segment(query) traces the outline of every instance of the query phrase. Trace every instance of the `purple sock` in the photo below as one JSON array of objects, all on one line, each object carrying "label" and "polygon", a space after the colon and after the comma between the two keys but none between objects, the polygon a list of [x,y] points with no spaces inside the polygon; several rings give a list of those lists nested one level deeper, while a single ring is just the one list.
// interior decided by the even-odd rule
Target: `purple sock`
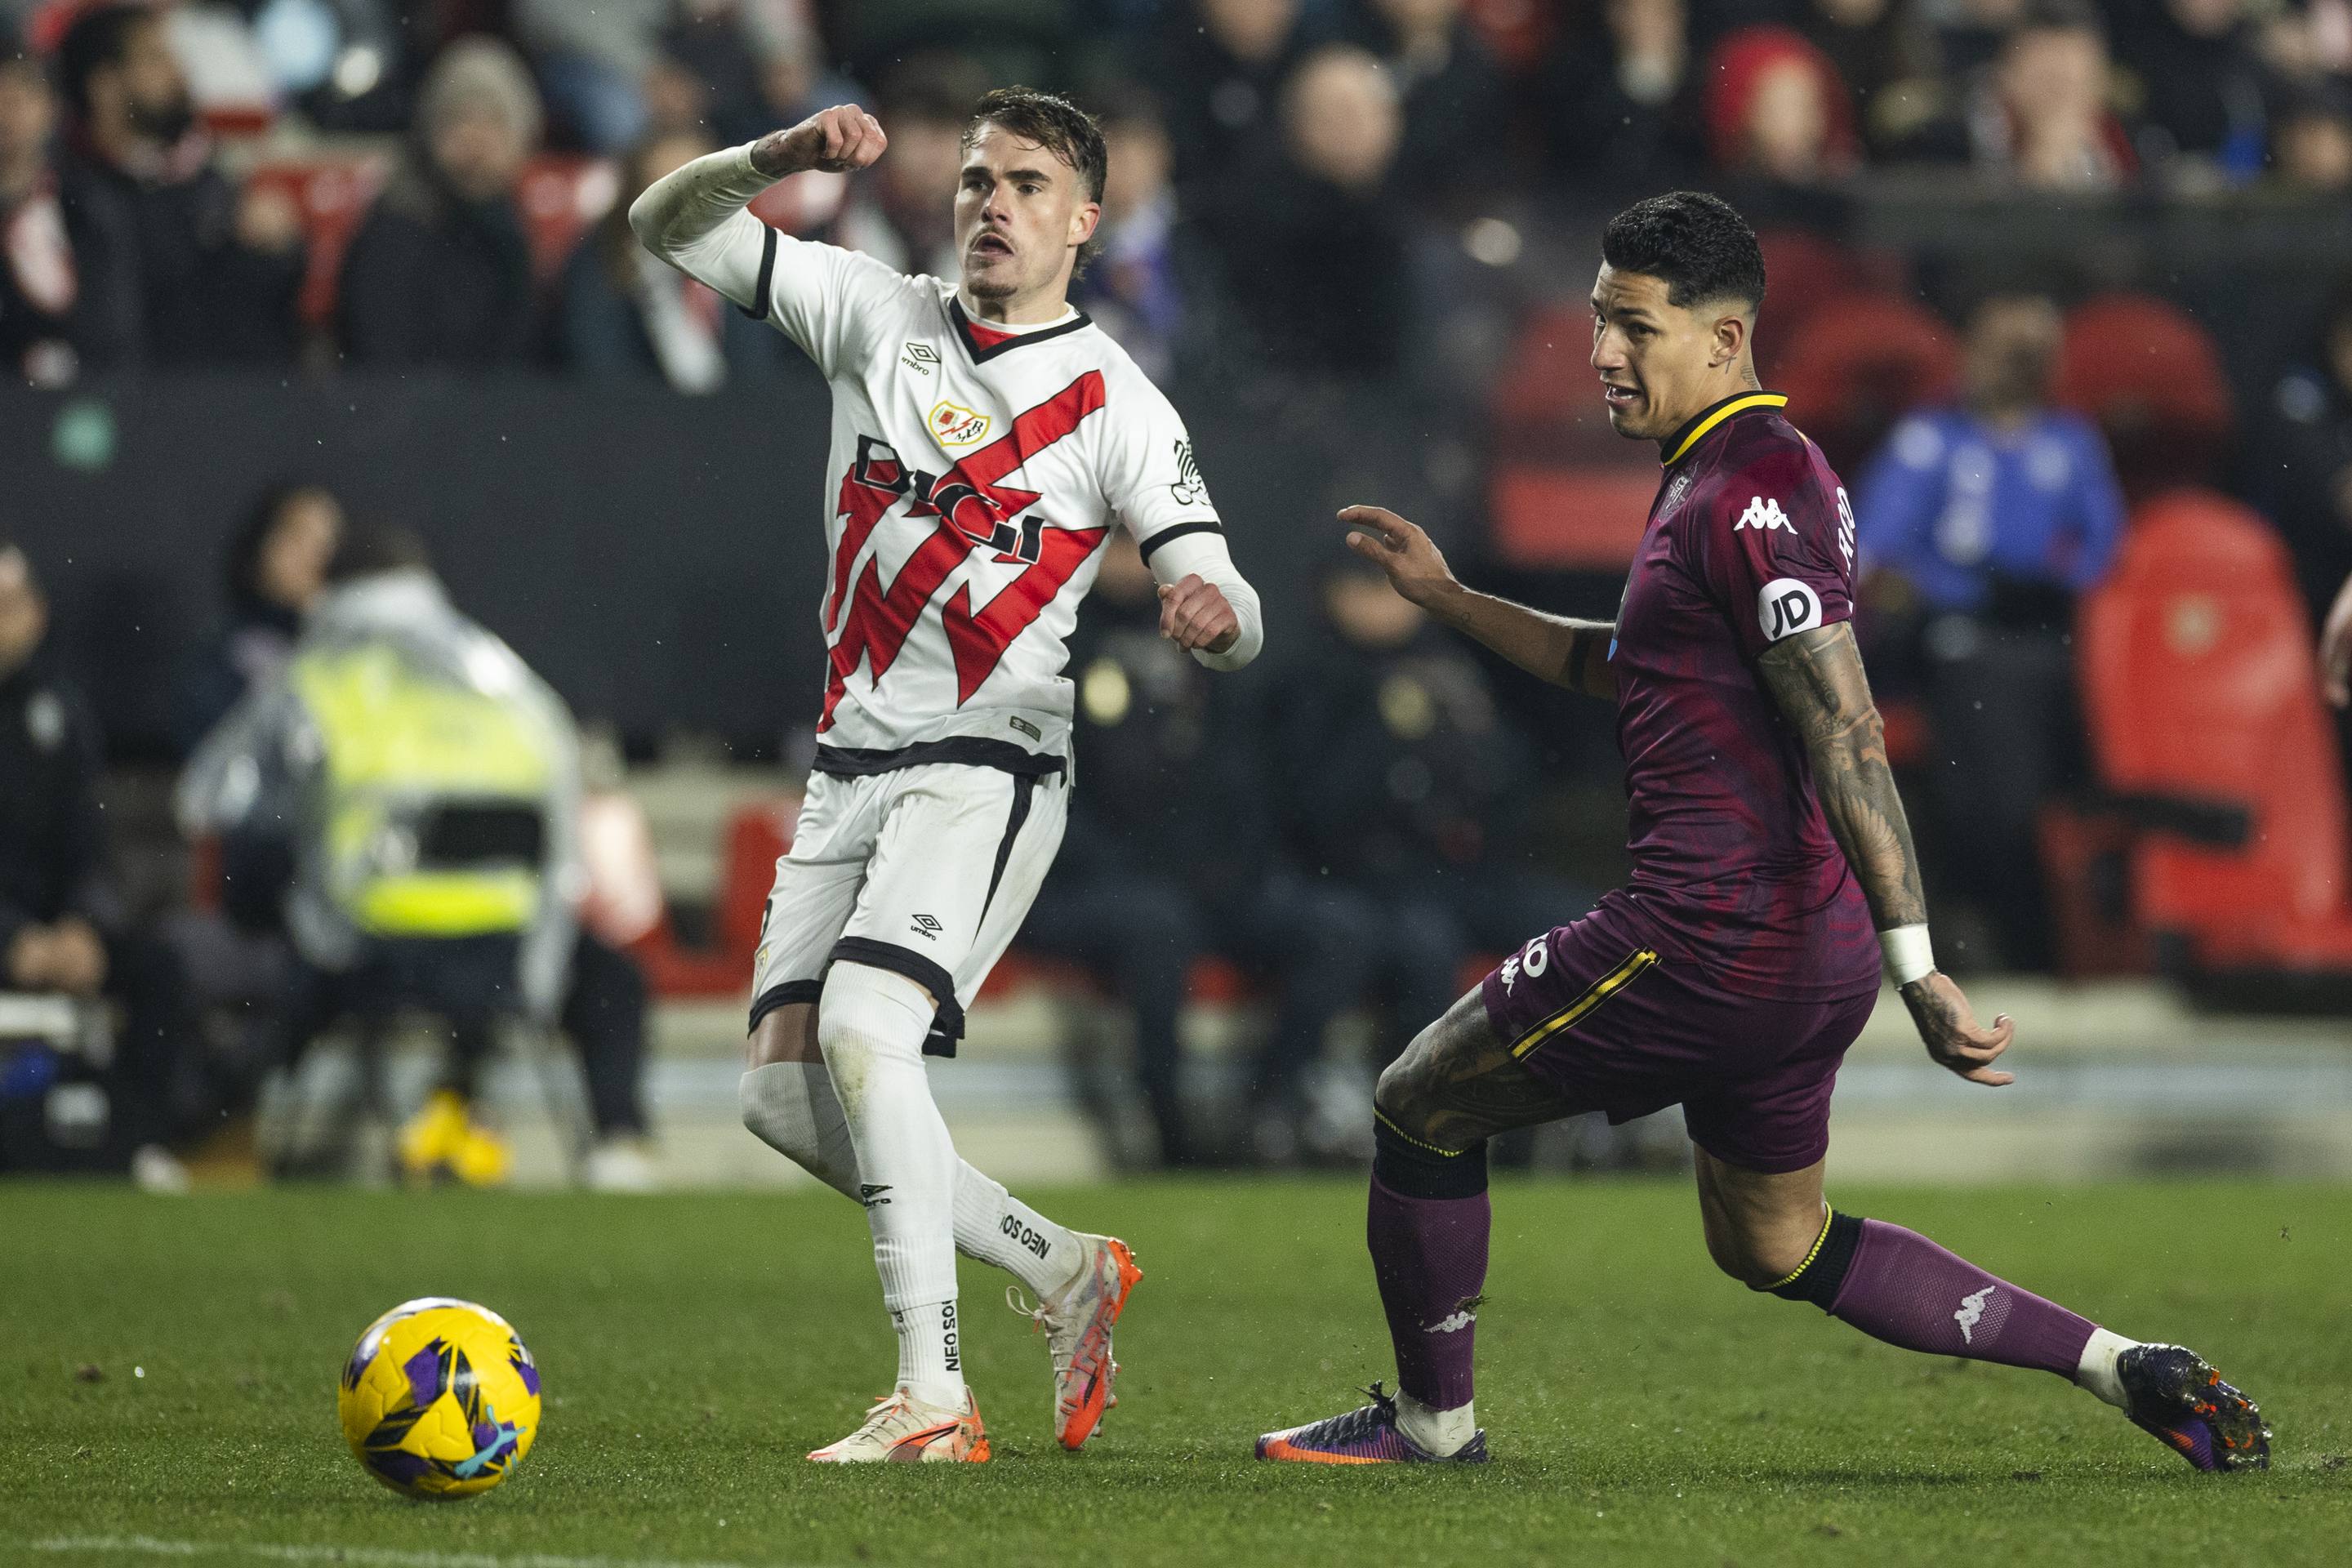
[{"label": "purple sock", "polygon": [[1472,1401],[1475,1310],[1487,1268],[1491,1208],[1486,1192],[1461,1197],[1408,1197],[1393,1190],[1375,1174],[1370,1182],[1367,1239],[1393,1344],[1399,1384],[1417,1400],[1435,1409],[1453,1409]]},{"label": "purple sock", "polygon": [[1849,1270],[1830,1310],[1833,1315],[1881,1341],[1924,1352],[2040,1369],[2072,1379],[2095,1325],[2070,1310],[2003,1281],[1909,1229],[1865,1218]]}]

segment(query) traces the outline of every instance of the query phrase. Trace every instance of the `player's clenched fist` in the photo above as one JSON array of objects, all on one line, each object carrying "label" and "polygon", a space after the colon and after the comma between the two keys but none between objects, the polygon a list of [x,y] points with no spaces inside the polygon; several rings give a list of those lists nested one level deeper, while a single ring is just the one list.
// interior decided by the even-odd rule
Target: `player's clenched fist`
[{"label": "player's clenched fist", "polygon": [[1161,605],[1160,632],[1185,649],[1223,653],[1239,637],[1239,619],[1221,591],[1196,574],[1188,574],[1174,584],[1161,584],[1158,590]]},{"label": "player's clenched fist", "polygon": [[827,109],[792,128],[772,132],[753,144],[751,156],[754,169],[777,179],[812,170],[845,174],[869,166],[881,156],[888,142],[876,117],[853,104]]},{"label": "player's clenched fist", "polygon": [[1393,587],[1404,598],[1426,608],[1446,591],[1458,585],[1441,551],[1421,527],[1383,508],[1360,505],[1344,508],[1337,516],[1350,528],[1347,543],[1358,553],[1377,562],[1388,574]]}]

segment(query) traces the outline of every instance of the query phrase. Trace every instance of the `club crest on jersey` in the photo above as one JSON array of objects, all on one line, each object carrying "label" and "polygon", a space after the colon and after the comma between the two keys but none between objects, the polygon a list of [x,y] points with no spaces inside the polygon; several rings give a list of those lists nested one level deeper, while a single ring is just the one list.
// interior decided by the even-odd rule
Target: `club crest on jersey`
[{"label": "club crest on jersey", "polygon": [[1734,525],[1734,531],[1751,528],[1762,531],[1780,529],[1794,531],[1793,526],[1776,500],[1758,496],[1751,499],[1749,506]]},{"label": "club crest on jersey", "polygon": [[943,447],[961,447],[976,444],[986,437],[992,424],[989,416],[948,400],[942,400],[931,408],[927,420],[932,434]]}]

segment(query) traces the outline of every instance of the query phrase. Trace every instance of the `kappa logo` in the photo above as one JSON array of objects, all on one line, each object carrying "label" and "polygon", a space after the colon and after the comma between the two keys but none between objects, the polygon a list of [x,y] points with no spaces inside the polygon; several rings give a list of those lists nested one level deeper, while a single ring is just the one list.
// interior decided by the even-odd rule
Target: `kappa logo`
[{"label": "kappa logo", "polygon": [[1756,495],[1734,526],[1734,531],[1750,528],[1761,531],[1782,529],[1794,532],[1793,526],[1776,500]]},{"label": "kappa logo", "polygon": [[1520,966],[1518,955],[1515,953],[1505,960],[1497,973],[1507,994],[1513,989]]},{"label": "kappa logo", "polygon": [[1822,607],[1818,595],[1811,585],[1798,579],[1783,577],[1769,582],[1759,592],[1758,605],[1759,626],[1767,640],[1772,642],[1822,625]]},{"label": "kappa logo", "polygon": [[930,915],[919,913],[912,917],[912,929],[919,934],[924,935],[928,940],[936,941],[940,932],[944,929],[942,923]]},{"label": "kappa logo", "polygon": [[926,344],[911,341],[905,343],[901,363],[920,374],[927,376],[931,374],[931,368],[940,363],[940,355]]},{"label": "kappa logo", "polygon": [[944,447],[961,447],[974,445],[985,437],[992,426],[989,416],[949,400],[942,400],[932,407],[928,417],[928,424],[934,437]]},{"label": "kappa logo", "polygon": [[1424,1326],[1423,1332],[1428,1334],[1451,1333],[1457,1332],[1475,1324],[1475,1313],[1465,1310],[1459,1310],[1435,1324]]},{"label": "kappa logo", "polygon": [[1952,1315],[1963,1335],[1964,1343],[1972,1343],[1972,1331],[1982,1320],[1986,1312],[1988,1300],[1998,1288],[1998,1284],[1990,1284],[1979,1291],[1964,1296],[1961,1300],[1961,1307]]}]

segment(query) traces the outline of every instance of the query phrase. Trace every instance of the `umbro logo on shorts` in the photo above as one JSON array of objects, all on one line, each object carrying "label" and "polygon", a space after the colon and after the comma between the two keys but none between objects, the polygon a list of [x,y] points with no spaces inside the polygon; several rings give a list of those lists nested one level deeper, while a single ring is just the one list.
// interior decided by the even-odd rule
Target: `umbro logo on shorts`
[{"label": "umbro logo on shorts", "polygon": [[859,1200],[864,1206],[871,1207],[888,1204],[890,1200],[880,1195],[892,1190],[889,1184],[861,1184],[859,1190]]},{"label": "umbro logo on shorts", "polygon": [[929,914],[917,914],[912,917],[911,924],[914,930],[928,939],[936,941],[938,933],[943,930],[943,923]]}]

